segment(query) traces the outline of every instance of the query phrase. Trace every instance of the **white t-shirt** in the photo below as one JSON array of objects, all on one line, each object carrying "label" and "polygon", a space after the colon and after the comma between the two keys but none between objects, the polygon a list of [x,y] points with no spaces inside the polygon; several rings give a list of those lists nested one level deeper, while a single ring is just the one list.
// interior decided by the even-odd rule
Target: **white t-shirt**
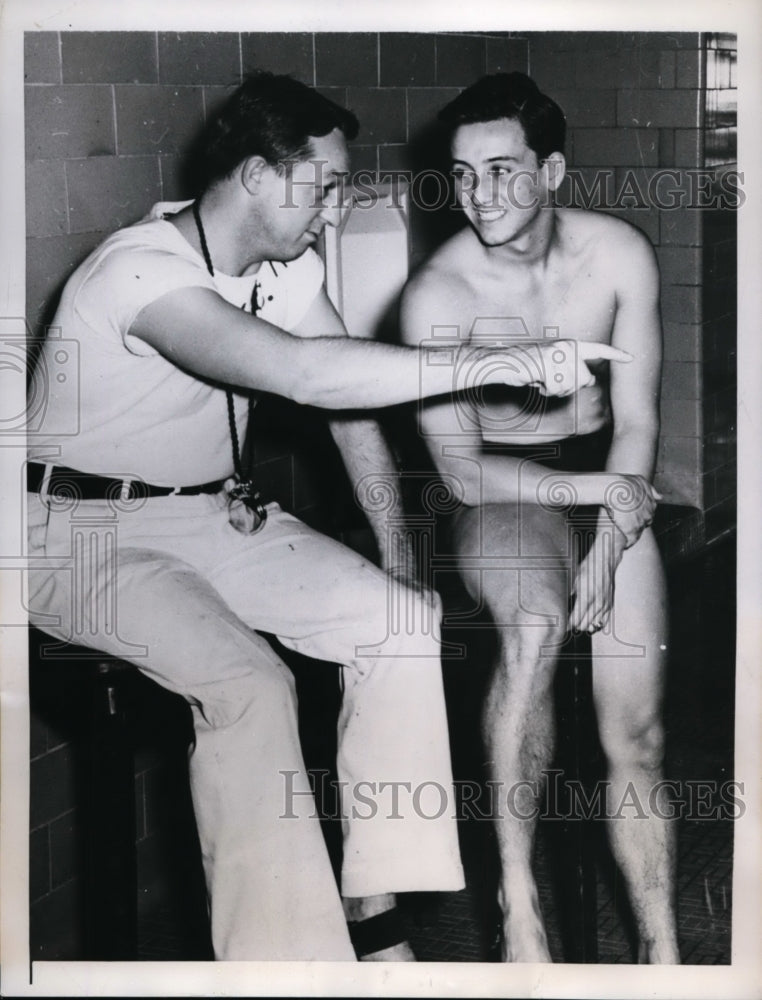
[{"label": "white t-shirt", "polygon": [[[143,221],[109,236],[78,268],[67,283],[41,357],[40,379],[44,395],[30,438],[30,458],[113,477],[138,477],[157,486],[186,486],[231,476],[233,467],[225,391],[181,370],[142,340],[130,334],[131,325],[143,307],[172,290],[194,287],[213,288],[230,303],[250,312],[252,293],[257,282],[258,316],[289,332],[302,320],[323,286],[324,265],[313,249],[291,262],[264,262],[257,273],[239,277],[222,274],[209,275],[204,260],[164,216],[175,213],[190,203],[158,203]],[[239,438],[244,439],[248,401],[245,395],[234,394]]]}]

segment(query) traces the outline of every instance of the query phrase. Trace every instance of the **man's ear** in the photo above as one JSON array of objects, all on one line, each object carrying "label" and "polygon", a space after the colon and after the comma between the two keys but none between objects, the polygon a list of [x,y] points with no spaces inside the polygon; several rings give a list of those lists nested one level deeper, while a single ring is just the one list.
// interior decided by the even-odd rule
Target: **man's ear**
[{"label": "man's ear", "polygon": [[243,186],[249,194],[256,194],[263,176],[269,165],[265,159],[259,155],[249,156],[240,166],[240,178]]},{"label": "man's ear", "polygon": [[552,152],[543,162],[543,168],[546,172],[547,184],[549,190],[556,191],[560,186],[566,174],[566,163],[564,155],[559,152]]}]

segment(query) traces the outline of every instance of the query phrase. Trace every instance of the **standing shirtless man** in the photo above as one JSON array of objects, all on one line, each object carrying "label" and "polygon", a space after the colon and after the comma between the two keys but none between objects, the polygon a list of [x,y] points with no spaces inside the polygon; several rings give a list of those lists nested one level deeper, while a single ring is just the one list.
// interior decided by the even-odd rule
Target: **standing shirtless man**
[{"label": "standing shirtless man", "polygon": [[[664,740],[661,709],[666,643],[664,575],[650,525],[658,496],[651,485],[657,444],[661,351],[657,269],[652,248],[641,232],[605,214],[555,207],[552,196],[564,177],[565,120],[562,111],[522,73],[488,75],[463,92],[439,114],[448,129],[458,200],[470,224],[446,242],[411,280],[402,299],[402,335],[408,344],[421,343],[422,331],[436,343],[521,338],[537,342],[553,336],[613,345],[631,353],[633,363],[599,367],[595,383],[550,401],[529,387],[430,400],[421,407],[421,424],[439,471],[459,480],[464,499],[453,529],[467,589],[489,609],[498,634],[498,654],[483,713],[483,733],[490,772],[499,789],[517,791],[514,810],[503,810],[496,823],[502,870],[498,893],[503,916],[504,961],[551,961],[530,864],[535,823],[526,819],[539,804],[544,771],[551,765],[554,737],[552,686],[558,648],[568,630],[590,632],[594,662],[594,699],[608,770],[607,816],[631,789],[648,814],[647,819],[618,817],[608,822],[612,849],[624,877],[639,932],[641,962],[679,963],[673,898],[675,846],[669,823],[648,812],[649,792],[661,776]],[[595,518],[590,547],[581,549],[570,518],[570,507]]]}]

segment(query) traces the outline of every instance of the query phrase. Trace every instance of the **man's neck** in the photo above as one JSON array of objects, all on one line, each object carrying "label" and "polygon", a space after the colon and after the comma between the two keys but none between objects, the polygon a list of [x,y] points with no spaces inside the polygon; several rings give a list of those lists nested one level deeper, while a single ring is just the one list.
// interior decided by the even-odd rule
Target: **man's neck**
[{"label": "man's neck", "polygon": [[544,264],[548,257],[556,235],[557,225],[557,214],[554,206],[542,209],[527,228],[506,243],[492,246],[483,246],[484,253],[489,261],[501,266],[506,264],[517,265],[521,267],[533,267]]},{"label": "man's neck", "polygon": [[[266,255],[258,255],[245,225],[245,220],[239,206],[233,204],[214,188],[203,194],[196,203],[204,235],[214,271],[234,276],[257,273]],[[201,239],[192,206],[188,206],[170,220],[200,256],[204,256]]]}]

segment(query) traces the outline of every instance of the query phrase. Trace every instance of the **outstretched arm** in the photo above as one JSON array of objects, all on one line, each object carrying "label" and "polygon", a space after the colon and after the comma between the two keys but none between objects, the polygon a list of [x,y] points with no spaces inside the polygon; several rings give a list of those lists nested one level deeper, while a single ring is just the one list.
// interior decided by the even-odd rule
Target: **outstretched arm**
[{"label": "outstretched arm", "polygon": [[[332,409],[371,409],[457,391],[467,386],[469,372],[488,356],[494,361],[484,381],[494,384],[526,385],[540,380],[548,393],[558,395],[573,391],[590,377],[589,369],[566,341],[546,347],[493,349],[464,345],[454,358],[451,348],[433,347],[423,351],[340,336],[321,336],[305,340],[235,308],[209,288],[193,287],[167,292],[140,311],[129,332],[148,343],[177,366],[208,379],[230,385],[271,392],[301,403]],[[627,360],[625,353],[604,345],[590,345],[589,358],[600,357]],[[556,362],[559,345],[564,360]]]}]

